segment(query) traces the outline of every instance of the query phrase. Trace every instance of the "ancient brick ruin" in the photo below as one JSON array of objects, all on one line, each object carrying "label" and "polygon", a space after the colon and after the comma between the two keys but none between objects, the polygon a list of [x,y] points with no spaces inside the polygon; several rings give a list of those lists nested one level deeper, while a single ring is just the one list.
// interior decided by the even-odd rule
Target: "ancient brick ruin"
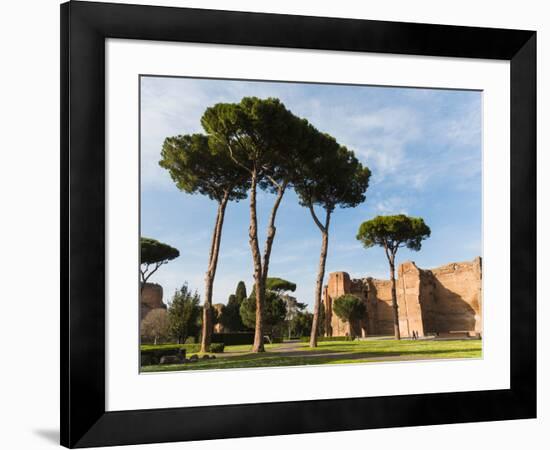
[{"label": "ancient brick ruin", "polygon": [[[140,307],[140,322],[148,315],[150,311],[160,308],[163,309],[167,309],[167,305],[163,301],[163,289],[161,285],[154,283],[146,283],[141,294]],[[221,323],[216,323],[213,328],[214,333],[223,333],[226,331]],[[218,315],[220,315],[225,305],[220,304],[211,305]]]},{"label": "ancient brick ruin", "polygon": [[[217,304],[213,304],[212,307],[216,314],[218,318],[222,316],[221,315],[225,306],[224,304],[219,303]],[[213,325],[213,332],[216,333],[224,333],[227,331],[223,325],[223,324],[218,321],[218,322]]]},{"label": "ancient brick ruin", "polygon": [[[412,262],[405,262],[399,266],[396,285],[401,336],[410,337],[415,330],[419,336],[435,335],[444,336],[481,336],[482,330],[481,303],[482,270],[481,257],[469,262],[452,263],[433,269],[420,269]],[[356,336],[393,335],[393,318],[390,281],[371,278],[351,279],[346,272],[334,272],[329,274],[328,283],[324,288],[323,299],[326,311],[325,318],[326,334],[330,336],[344,336],[349,334],[349,325],[341,321],[332,311],[333,300],[344,294],[354,294],[365,302],[367,313],[365,318],[352,324],[352,331]]]},{"label": "ancient brick ruin", "polygon": [[140,307],[140,321],[144,319],[148,313],[154,309],[161,308],[165,309],[167,308],[166,304],[162,301],[163,295],[163,288],[159,284],[153,283],[145,283],[141,294]]}]

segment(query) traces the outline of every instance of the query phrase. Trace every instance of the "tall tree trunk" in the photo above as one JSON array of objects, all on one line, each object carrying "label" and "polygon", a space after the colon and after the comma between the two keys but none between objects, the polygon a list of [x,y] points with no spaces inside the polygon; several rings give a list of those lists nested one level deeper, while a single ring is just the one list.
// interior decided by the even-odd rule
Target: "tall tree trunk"
[{"label": "tall tree trunk", "polygon": [[394,333],[395,339],[400,340],[399,318],[398,311],[398,305],[396,292],[395,269],[395,265],[393,260],[390,260],[390,267],[391,287],[392,303],[393,311],[394,329]]},{"label": "tall tree trunk", "polygon": [[263,341],[264,337],[263,311],[265,302],[266,279],[267,279],[270,257],[273,243],[276,231],[275,222],[276,215],[286,188],[286,181],[278,190],[276,199],[273,206],[268,224],[263,259],[261,259],[258,241],[257,230],[256,201],[257,180],[254,174],[251,189],[250,212],[251,218],[249,238],[253,256],[256,297],[256,318],[254,343],[252,352],[264,352],[265,350]]},{"label": "tall tree trunk", "polygon": [[332,337],[333,335],[332,322],[332,299],[329,299],[328,294],[328,290],[327,292],[327,296],[326,296],[324,305],[325,311],[325,333],[327,337]]},{"label": "tall tree trunk", "polygon": [[275,222],[277,212],[285,192],[287,183],[285,182],[282,186],[278,188],[277,193],[276,199],[273,206],[268,224],[267,231],[266,240],[264,249],[263,264],[262,271],[263,269],[263,273],[264,285],[268,274],[270,257],[272,249],[274,239],[276,231]]},{"label": "tall tree trunk", "polygon": [[223,225],[225,212],[229,196],[229,192],[226,192],[219,204],[212,239],[210,252],[208,269],[205,276],[205,295],[203,311],[201,346],[200,352],[208,352],[210,349],[211,337],[213,329],[212,312],[212,305],[213,285],[216,272],[220,245]]},{"label": "tall tree trunk", "polygon": [[352,319],[350,318],[349,317],[348,322],[349,329],[348,333],[350,340],[354,340],[355,335],[352,323]]},{"label": "tall tree trunk", "polygon": [[[315,296],[314,310],[311,333],[310,336],[310,347],[317,347],[317,340],[319,325],[320,308],[321,302],[323,283],[325,271],[329,237],[328,230],[329,230],[331,210],[327,210],[325,224],[323,227],[317,219],[316,222],[322,233],[322,244],[320,254],[319,265],[316,283]],[[316,218],[312,205],[310,206],[310,210],[315,220]]]},{"label": "tall tree trunk", "polygon": [[249,238],[249,242],[252,254],[254,270],[254,276],[256,303],[256,318],[254,342],[252,352],[264,352],[263,333],[263,312],[265,293],[265,287],[262,269],[261,255],[258,242],[257,218],[256,207],[257,181],[257,175],[255,171],[252,173],[250,200],[250,215]]}]

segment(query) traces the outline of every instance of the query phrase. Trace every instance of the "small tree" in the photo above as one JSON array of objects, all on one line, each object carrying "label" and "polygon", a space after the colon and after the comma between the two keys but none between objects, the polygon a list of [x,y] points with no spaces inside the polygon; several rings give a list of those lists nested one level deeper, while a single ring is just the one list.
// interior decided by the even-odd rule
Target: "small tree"
[{"label": "small tree", "polygon": [[246,328],[242,321],[240,314],[240,307],[242,303],[246,298],[246,287],[243,281],[240,281],[237,286],[235,293],[229,296],[227,304],[223,310],[223,313],[220,319],[221,322],[224,327],[231,331],[244,331]]},{"label": "small tree", "polygon": [[312,325],[313,318],[313,314],[307,311],[302,311],[300,310],[294,315],[290,322],[290,327],[292,335],[299,337],[305,336],[310,334]]},{"label": "small tree", "polygon": [[394,324],[394,334],[396,339],[400,339],[398,307],[396,291],[395,272],[395,259],[398,249],[402,247],[406,247],[411,250],[418,251],[421,249],[422,241],[430,237],[431,231],[422,218],[411,217],[401,214],[402,215],[382,216],[378,216],[361,224],[356,238],[361,241],[365,248],[369,248],[375,246],[383,247],[390,266],[391,289]]},{"label": "small tree", "polygon": [[168,245],[151,238],[141,237],[140,242],[140,259],[141,293],[149,278],[163,265],[179,256],[180,254],[179,250]]},{"label": "small tree", "polygon": [[169,327],[170,335],[177,340],[178,343],[185,343],[188,336],[197,336],[199,332],[201,311],[200,302],[200,298],[197,292],[193,293],[189,291],[187,284],[184,284],[181,289],[176,291],[168,309]]},{"label": "small tree", "polygon": [[[285,320],[286,312],[286,306],[284,300],[276,293],[272,291],[266,291],[264,305],[263,324],[267,327],[273,327],[281,323]],[[240,308],[240,314],[243,324],[250,329],[254,329],[256,322],[256,297],[251,295],[243,301]]]},{"label": "small tree", "polygon": [[167,310],[163,308],[156,308],[149,312],[141,322],[140,330],[142,336],[152,341],[156,345],[159,341],[167,338],[169,334],[169,322]]},{"label": "small tree", "polygon": [[236,301],[240,304],[247,296],[247,290],[244,281],[239,281],[235,293]]},{"label": "small tree", "polygon": [[290,319],[299,311],[305,309],[306,305],[297,301],[296,297],[291,296],[288,292],[294,292],[296,289],[296,284],[287,280],[276,277],[272,277],[266,279],[266,287],[268,291],[276,293],[284,303],[285,309],[285,316],[283,321],[280,320],[272,326],[272,333],[275,333],[275,329],[279,328],[280,335],[283,336],[285,332],[285,321],[289,335],[291,334],[290,323]]},{"label": "small tree", "polygon": [[304,311],[307,305],[305,303],[301,303],[297,301],[296,297],[292,296],[288,294],[284,294],[280,296],[285,303],[286,311],[285,321],[286,325],[286,330],[288,333],[288,339],[290,339],[295,331],[296,320]]},{"label": "small tree", "polygon": [[292,335],[292,321],[296,316],[301,309],[301,308],[305,308],[305,304],[299,303],[295,297],[290,295],[284,295],[281,297],[285,303],[286,312],[284,321],[286,326],[286,330],[288,334],[288,339],[291,339]]},{"label": "small tree", "polygon": [[356,296],[350,294],[346,294],[339,297],[334,301],[333,310],[338,317],[343,321],[348,323],[349,327],[349,334],[350,338],[354,338],[355,334],[352,322],[355,320],[359,320],[363,318],[366,312],[364,303]]},{"label": "small tree", "polygon": [[[284,322],[287,312],[286,303],[284,299],[285,292],[296,290],[296,284],[280,278],[266,278],[266,292],[264,304],[263,324],[270,327],[274,327]],[[244,325],[250,328],[254,328],[256,323],[256,293],[254,287],[249,297],[242,302],[240,309],[240,314]]]},{"label": "small tree", "polygon": [[239,331],[243,325],[241,320],[239,311],[240,305],[235,294],[231,294],[221,316],[220,320],[224,328],[225,329],[233,332],[235,331]]}]

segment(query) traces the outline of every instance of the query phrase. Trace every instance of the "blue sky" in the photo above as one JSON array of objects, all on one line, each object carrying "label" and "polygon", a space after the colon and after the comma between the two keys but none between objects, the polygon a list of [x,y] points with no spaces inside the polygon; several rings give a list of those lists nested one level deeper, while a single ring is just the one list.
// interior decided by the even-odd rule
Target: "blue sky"
[{"label": "blue sky", "polygon": [[[164,137],[201,131],[200,118],[205,108],[218,102],[237,102],[244,96],[277,97],[295,114],[306,118],[319,129],[332,135],[341,143],[354,150],[358,158],[372,170],[372,176],[365,203],[353,209],[336,209],[332,219],[326,273],[345,270],[353,277],[388,278],[388,264],[382,249],[376,248],[365,250],[355,238],[360,223],[377,215],[403,213],[424,218],[433,233],[418,253],[402,249],[397,256],[399,263],[412,260],[425,269],[455,261],[469,260],[481,254],[481,92],[469,91],[379,87],[152,77],[141,78],[141,233],[179,248],[182,256],[159,269],[150,280],[163,285],[165,302],[170,299],[175,289],[185,282],[202,296],[210,241],[217,205],[207,198],[178,191],[166,170],[157,166]],[[298,300],[312,305],[321,241],[319,232],[307,210],[299,205],[294,192],[290,191],[285,196],[277,218],[277,232],[270,264],[270,274],[296,282]],[[248,243],[248,200],[228,204],[213,298],[214,303],[225,303],[240,279],[244,280],[249,291],[252,285],[252,259]],[[258,206],[260,241],[263,245],[265,225],[273,200],[272,194],[260,193]]]}]

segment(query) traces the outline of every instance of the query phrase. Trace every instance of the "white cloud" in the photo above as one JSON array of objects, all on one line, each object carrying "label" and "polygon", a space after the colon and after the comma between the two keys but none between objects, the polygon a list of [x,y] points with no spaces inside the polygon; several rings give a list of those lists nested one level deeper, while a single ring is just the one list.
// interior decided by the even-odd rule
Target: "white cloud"
[{"label": "white cloud", "polygon": [[465,104],[456,111],[447,111],[441,101],[435,101],[430,94],[430,107],[417,107],[410,106],[386,107],[355,115],[342,115],[346,120],[345,126],[334,125],[341,133],[337,134],[339,140],[356,150],[357,155],[374,171],[371,186],[383,184],[387,187],[392,185],[405,186],[409,189],[421,190],[440,182],[455,180],[457,189],[461,189],[468,185],[473,178],[478,178],[481,167],[481,122],[479,97]]},{"label": "white cloud", "polygon": [[397,197],[388,197],[375,202],[375,208],[377,212],[383,215],[408,214],[408,210],[405,205],[407,202],[403,198]]},{"label": "white cloud", "polygon": [[142,78],[141,105],[141,181],[144,188],[166,189],[174,185],[167,171],[159,166],[160,152],[164,140],[167,136],[200,131],[200,118],[204,109],[202,105],[204,100],[201,88],[190,80],[186,80],[185,89],[177,86],[176,81],[172,79]]},{"label": "white cloud", "polygon": [[386,107],[369,113],[352,116],[348,118],[349,127],[354,130],[351,139],[351,143],[359,155],[363,157],[373,168],[377,177],[383,179],[389,174],[401,171],[406,158],[406,146],[422,137],[422,130],[416,113],[413,109],[405,107]]}]

